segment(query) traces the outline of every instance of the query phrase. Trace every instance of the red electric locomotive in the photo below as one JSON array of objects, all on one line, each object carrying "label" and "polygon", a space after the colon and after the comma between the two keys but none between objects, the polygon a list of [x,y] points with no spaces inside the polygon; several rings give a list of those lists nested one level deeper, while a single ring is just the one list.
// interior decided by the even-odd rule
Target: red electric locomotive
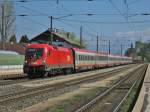
[{"label": "red electric locomotive", "polygon": [[63,71],[65,73],[71,73],[74,68],[74,64],[73,57],[71,49],[62,47],[54,46],[46,44],[31,44],[29,45],[28,45],[26,50],[25,57],[24,69],[24,73],[27,73],[30,78],[34,76],[35,75],[43,76],[47,74],[48,73],[54,74],[56,72]]}]

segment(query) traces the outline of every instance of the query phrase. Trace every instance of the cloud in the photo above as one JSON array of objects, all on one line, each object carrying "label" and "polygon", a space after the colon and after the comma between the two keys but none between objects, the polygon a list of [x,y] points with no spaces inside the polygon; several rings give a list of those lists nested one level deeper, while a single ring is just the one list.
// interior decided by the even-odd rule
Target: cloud
[{"label": "cloud", "polygon": [[134,38],[134,40],[138,40],[142,39],[142,41],[150,40],[150,28],[147,28],[147,29],[140,31],[134,31],[122,32],[118,32],[114,35],[118,38],[129,38],[127,39],[131,38],[129,39],[133,38],[132,39]]},{"label": "cloud", "polygon": [[120,32],[116,33],[116,36],[119,37],[135,37],[140,35],[142,33],[138,31],[138,32],[133,31],[129,31],[127,32]]}]

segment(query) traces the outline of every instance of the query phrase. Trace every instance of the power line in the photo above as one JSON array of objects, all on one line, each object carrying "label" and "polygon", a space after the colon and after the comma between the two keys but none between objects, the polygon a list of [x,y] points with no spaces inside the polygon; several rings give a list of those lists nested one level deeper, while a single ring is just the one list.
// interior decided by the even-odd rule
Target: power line
[{"label": "power line", "polygon": [[42,16],[48,16],[49,14],[44,13],[30,8],[26,7],[22,5],[16,5],[27,10],[31,12],[34,12]]},{"label": "power line", "polygon": [[[67,19],[60,19],[62,20],[70,22],[83,23],[96,24],[125,24],[129,22],[121,21],[91,21],[81,20]],[[150,20],[145,20],[141,21],[129,21],[132,23],[149,23],[150,21]]]},{"label": "power line", "polygon": [[126,22],[127,23],[128,23],[130,29],[134,29],[130,26],[130,24],[128,20],[128,16],[124,16],[126,15],[122,13],[120,9],[116,6],[112,0],[108,0],[113,7],[118,11],[121,16],[123,16]]},{"label": "power line", "polygon": [[79,28],[71,24],[67,23],[62,20],[58,20],[58,22],[60,22],[68,26],[73,29],[79,30]]},{"label": "power line", "polygon": [[130,2],[127,4],[131,5],[136,3],[140,1],[141,0],[134,0]]},{"label": "power line", "polygon": [[[63,10],[68,12],[71,13],[72,13],[69,9],[65,8],[62,4],[61,6]],[[71,14],[74,15],[81,15],[92,16],[94,14],[88,13],[86,14]],[[89,31],[85,31],[85,30],[83,31],[87,32],[87,34],[94,36],[93,35],[95,36],[95,34],[91,33],[89,33]],[[77,18],[75,16],[72,17]],[[95,32],[94,29],[93,31]],[[57,5],[58,7],[58,4]],[[81,23],[81,25],[82,25],[82,24]],[[89,28],[89,27],[88,26],[88,28]],[[91,29],[90,31],[91,32]]]},{"label": "power line", "polygon": [[[22,3],[31,2],[43,2],[52,1],[57,3],[57,4],[61,2],[61,1],[72,2],[79,2],[83,1],[87,2],[98,1],[105,1],[103,0],[71,0],[73,1],[67,0],[9,0],[7,1],[14,2],[24,2]],[[2,1],[0,1],[0,2],[4,2]]]},{"label": "power line", "polygon": [[25,17],[21,17],[24,19],[31,22],[41,26],[46,26],[47,28],[47,25],[41,24],[41,23],[30,18]]},{"label": "power line", "polygon": [[[67,21],[67,23],[62,20],[59,20],[59,22],[61,22],[66,25],[73,29],[79,30],[79,28],[73,25],[68,23]],[[84,30],[88,35],[96,37],[97,35],[95,33],[91,33],[88,31]]]},{"label": "power line", "polygon": [[[61,13],[63,14],[55,13],[49,13],[45,14],[47,13],[39,14],[33,14],[23,13],[25,14],[21,14],[9,15],[5,15],[5,17],[12,16],[43,16],[44,18],[44,16],[48,17],[52,15],[63,16],[73,15],[72,16],[72,17],[77,16],[94,16],[101,15],[99,16],[110,15],[121,15],[119,14],[96,14],[82,13],[84,14],[80,13],[79,14],[75,13]],[[150,15],[149,11],[148,13],[141,13],[129,14],[127,15],[136,16],[150,16]]]}]

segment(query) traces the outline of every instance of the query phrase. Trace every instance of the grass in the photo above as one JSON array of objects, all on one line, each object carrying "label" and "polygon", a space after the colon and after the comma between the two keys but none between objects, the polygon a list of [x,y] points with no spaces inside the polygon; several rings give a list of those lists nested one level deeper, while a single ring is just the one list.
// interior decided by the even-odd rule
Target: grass
[{"label": "grass", "polygon": [[24,61],[24,56],[23,55],[9,54],[0,54],[0,65],[22,65]]},{"label": "grass", "polygon": [[83,104],[91,99],[92,99],[100,93],[98,92],[105,90],[103,89],[107,89],[105,88],[98,87],[87,91],[83,94],[83,93],[76,95],[71,98],[67,100],[63,101],[64,102],[60,104],[60,103],[54,107],[52,108],[50,108],[50,107],[43,110],[40,112],[68,112],[72,111],[78,106],[83,105]]},{"label": "grass", "polygon": [[129,95],[126,100],[126,104],[125,102],[121,108],[121,112],[128,112],[131,105],[132,104],[136,94],[136,89],[132,90],[132,91]]},{"label": "grass", "polygon": [[136,85],[131,92],[124,103],[123,104],[120,109],[121,112],[130,112],[133,107],[131,106],[135,106],[133,104],[136,99],[134,98],[137,98],[137,93],[139,88],[138,87],[140,86],[140,82],[139,81],[137,85],[136,83]]}]

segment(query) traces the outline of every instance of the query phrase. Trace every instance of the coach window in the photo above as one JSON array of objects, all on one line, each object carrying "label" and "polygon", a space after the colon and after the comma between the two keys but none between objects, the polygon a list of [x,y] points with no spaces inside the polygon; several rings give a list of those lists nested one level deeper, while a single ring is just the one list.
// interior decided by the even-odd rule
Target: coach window
[{"label": "coach window", "polygon": [[75,58],[77,61],[78,56],[77,58],[77,54],[75,54]]}]

